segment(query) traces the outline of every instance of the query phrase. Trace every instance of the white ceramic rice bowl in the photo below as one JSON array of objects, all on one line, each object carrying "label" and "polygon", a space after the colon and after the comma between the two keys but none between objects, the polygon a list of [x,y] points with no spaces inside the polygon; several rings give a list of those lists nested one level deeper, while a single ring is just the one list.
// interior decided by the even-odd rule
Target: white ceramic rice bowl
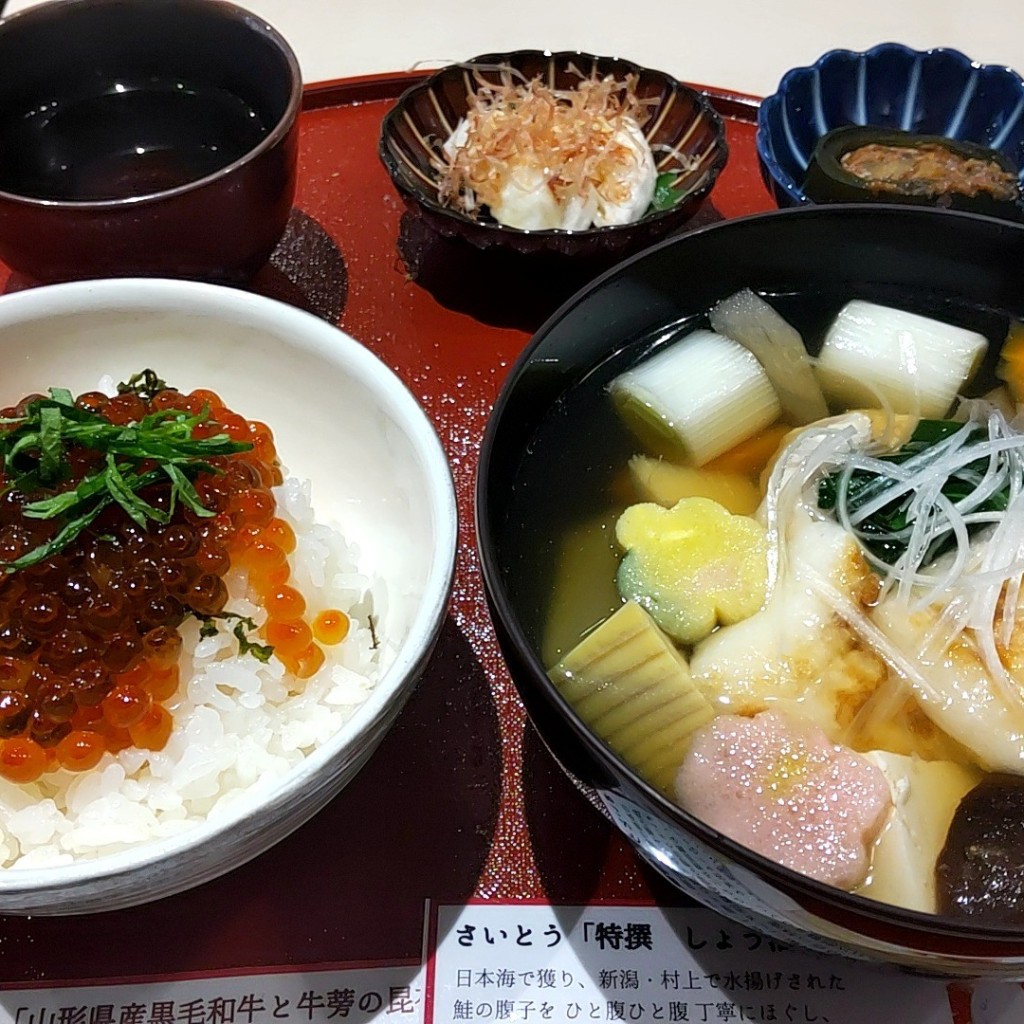
[{"label": "white ceramic rice bowl", "polygon": [[279,453],[289,475],[310,480],[316,520],[335,526],[361,549],[361,568],[383,581],[387,599],[377,632],[394,643],[395,651],[371,694],[338,733],[293,768],[272,791],[244,797],[214,817],[170,839],[151,840],[130,849],[60,867],[0,869],[0,913],[69,914],[117,909],[163,897],[211,880],[261,853],[313,816],[360,770],[393,722],[427,663],[443,622],[452,583],[457,533],[455,498],[450,469],[430,421],[400,380],[366,348],[328,323],[288,305],[237,290],[186,281],[120,279],[54,285],[0,297],[0,403],[13,402],[31,392],[62,385],[76,393],[93,389],[105,373],[119,380],[147,367],[184,392],[201,386],[217,391],[233,409],[271,425]]}]

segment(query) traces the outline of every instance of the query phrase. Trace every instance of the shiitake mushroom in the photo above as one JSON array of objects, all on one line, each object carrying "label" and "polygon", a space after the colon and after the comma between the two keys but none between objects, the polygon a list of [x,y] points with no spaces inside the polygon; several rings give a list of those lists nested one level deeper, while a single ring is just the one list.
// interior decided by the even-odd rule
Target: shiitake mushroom
[{"label": "shiitake mushroom", "polygon": [[996,773],[987,776],[962,799],[951,822],[945,844],[936,862],[936,888],[939,913],[958,918],[968,918],[981,924],[1024,925],[1024,777],[1005,773]]}]

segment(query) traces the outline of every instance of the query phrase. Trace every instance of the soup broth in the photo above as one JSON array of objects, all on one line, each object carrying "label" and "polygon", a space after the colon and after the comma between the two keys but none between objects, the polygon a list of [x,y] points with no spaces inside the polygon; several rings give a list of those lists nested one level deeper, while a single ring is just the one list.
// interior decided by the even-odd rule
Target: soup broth
[{"label": "soup broth", "polygon": [[[790,817],[824,815],[837,799],[865,811],[857,828],[870,837],[857,854],[865,863],[850,875],[821,875],[816,853],[807,864],[787,853],[766,855],[807,874],[878,899],[929,912],[974,913],[984,899],[963,880],[962,851],[979,840],[961,820],[952,818],[959,801],[982,777],[998,786],[1007,766],[971,747],[971,732],[948,734],[929,703],[930,672],[944,669],[935,655],[902,643],[900,629],[879,613],[875,622],[835,630],[852,598],[841,593],[808,636],[807,690],[781,686],[767,697],[744,683],[718,693],[705,685],[744,648],[744,672],[775,657],[758,650],[756,636],[770,645],[790,644],[776,664],[802,664],[791,639],[794,621],[814,623],[818,606],[806,596],[832,582],[807,582],[792,568],[802,556],[790,552],[790,580],[781,569],[758,613],[720,623],[705,640],[673,640],[661,631],[655,611],[654,646],[644,648],[651,662],[682,657],[688,708],[709,704],[686,728],[684,745],[659,706],[673,703],[650,688],[642,692],[655,739],[649,741],[616,694],[617,680],[602,690],[587,690],[587,674],[625,602],[620,574],[625,550],[616,529],[627,509],[651,500],[628,467],[638,453],[658,458],[626,425],[608,390],[623,373],[710,322],[707,313],[665,325],[617,350],[558,399],[528,445],[505,524],[505,550],[532,570],[508,573],[527,633],[559,688],[588,724],[593,713],[617,721],[610,733],[594,730],[654,787],[724,832],[764,853],[764,843],[793,844],[775,828],[776,806],[726,827],[715,816],[737,796],[699,777],[690,790],[708,794],[709,805],[686,801],[686,772],[716,760],[704,737],[717,728],[720,749],[744,750],[772,780],[744,778],[742,786],[775,792]],[[952,303],[938,295],[918,300],[912,310],[901,296],[877,288],[859,297],[979,333],[988,341],[984,358],[960,393],[979,398],[1000,383],[995,372],[1011,318],[1000,310]],[[812,357],[818,353],[828,328],[851,295],[765,295],[772,307],[800,332]],[[870,615],[886,595],[885,569],[857,553],[860,584],[852,593]],[[796,805],[792,779],[816,776],[842,779],[838,792],[826,787]],[[819,477],[803,494],[811,530],[819,520],[835,533],[843,533],[829,511],[815,506]],[[935,861],[943,844],[943,877],[956,877],[963,891],[935,890]],[[624,650],[647,625],[622,625],[614,641]],[[931,877],[908,895],[901,891],[905,875],[920,875],[925,860]],[[900,844],[925,848],[921,863],[901,860]],[[795,777],[778,757],[782,748],[800,762]],[[816,705],[827,700],[834,715],[825,722]],[[1024,906],[1015,906],[1005,920],[1024,919]],[[1009,854],[1024,869],[1024,849]],[[931,633],[942,633],[944,619],[938,617]],[[971,665],[984,658],[971,647]],[[825,562],[828,547],[815,538]],[[789,606],[778,596],[789,587]],[[729,630],[738,639],[729,652]]]},{"label": "soup broth", "polygon": [[[537,568],[537,572],[510,574],[510,582],[530,590],[514,592],[518,608],[536,610],[536,618],[526,617],[526,625],[546,665],[551,665],[620,602],[614,590],[614,572],[621,556],[612,529],[615,520],[628,505],[641,500],[625,471],[629,458],[641,450],[641,445],[618,416],[608,394],[608,385],[619,375],[682,334],[709,326],[706,313],[674,321],[629,343],[606,359],[559,399],[540,426],[521,464],[515,498],[508,512],[507,535],[510,550]],[[1010,318],[1002,311],[978,306],[952,305],[944,296],[926,297],[911,308],[897,291],[875,288],[861,293],[872,301],[902,307],[983,333],[991,343],[985,359],[966,394],[980,395],[996,384],[995,367]],[[800,332],[811,354],[817,354],[826,328],[847,297],[825,294],[766,294],[765,299]],[[610,565],[609,584],[594,594],[588,583],[605,577]],[[559,561],[570,563],[571,572],[558,574]],[[575,587],[572,581],[582,571],[587,581]]]}]

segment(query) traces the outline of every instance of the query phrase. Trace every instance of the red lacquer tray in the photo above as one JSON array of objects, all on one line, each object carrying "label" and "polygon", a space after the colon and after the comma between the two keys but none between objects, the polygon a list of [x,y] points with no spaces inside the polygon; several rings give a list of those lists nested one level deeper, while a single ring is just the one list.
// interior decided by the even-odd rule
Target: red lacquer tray
[{"label": "red lacquer tray", "polygon": [[[319,816],[260,858],[194,891],[130,910],[70,919],[0,917],[0,982],[10,985],[337,964],[419,962],[426,900],[457,905],[473,897],[575,904],[594,901],[683,902],[657,882],[562,775],[528,725],[496,646],[477,568],[472,508],[477,453],[485,421],[507,371],[534,329],[570,294],[604,267],[482,253],[431,235],[403,207],[376,155],[380,120],[402,90],[421,77],[403,73],[309,87],[301,117],[300,185],[288,233],[254,288],[311,310],[362,341],[400,374],[434,420],[454,471],[461,521],[460,554],[453,601],[435,658],[402,717],[358,778]],[[759,179],[754,144],[755,99],[707,90],[727,124],[730,160],[711,198],[692,224],[766,210],[773,204]],[[0,265],[0,292],[32,286]]]}]

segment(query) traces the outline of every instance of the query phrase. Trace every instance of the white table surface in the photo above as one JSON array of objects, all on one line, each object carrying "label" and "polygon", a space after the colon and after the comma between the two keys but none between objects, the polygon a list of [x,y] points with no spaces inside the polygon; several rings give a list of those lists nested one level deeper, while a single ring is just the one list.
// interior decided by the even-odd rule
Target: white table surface
[{"label": "white table surface", "polygon": [[[306,83],[373,73],[443,65],[484,52],[519,48],[572,49],[623,57],[664,70],[683,80],[763,95],[773,92],[784,70],[809,63],[829,49],[840,47],[861,50],[883,41],[899,41],[917,48],[951,45],[979,62],[1006,64],[1024,73],[1024,1],[1016,0],[788,0],[650,0],[646,3],[599,0],[581,3],[570,0],[270,0],[243,0],[243,5],[263,16],[287,37],[298,54]],[[33,5],[38,0],[8,0],[5,15]]]}]

